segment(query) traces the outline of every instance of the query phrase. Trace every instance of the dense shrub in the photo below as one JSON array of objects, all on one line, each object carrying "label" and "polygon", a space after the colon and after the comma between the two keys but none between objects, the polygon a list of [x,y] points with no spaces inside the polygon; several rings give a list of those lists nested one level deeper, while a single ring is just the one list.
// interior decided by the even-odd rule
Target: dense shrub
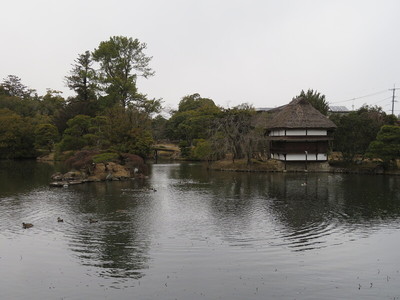
[{"label": "dense shrub", "polygon": [[120,156],[116,153],[110,152],[105,152],[107,153],[103,153],[95,155],[94,155],[92,159],[94,163],[100,163],[112,161],[117,161],[119,157]]},{"label": "dense shrub", "polygon": [[83,150],[84,151],[79,151],[75,153],[72,157],[68,158],[65,162],[68,167],[74,169],[79,170],[83,168],[88,167],[93,163],[93,157],[96,155],[101,154],[97,151],[93,151]]},{"label": "dense shrub", "polygon": [[128,168],[129,168],[132,174],[135,173],[134,170],[137,169],[137,173],[143,174],[147,174],[147,167],[145,163],[144,162],[143,158],[135,154],[123,153],[121,156],[122,163]]},{"label": "dense shrub", "polygon": [[79,170],[87,168],[89,169],[94,163],[98,163],[115,162],[123,165],[130,170],[132,174],[137,173],[143,174],[147,174],[147,167],[144,162],[143,158],[139,156],[134,154],[124,153],[120,154],[113,152],[106,152],[102,153],[98,151],[92,150],[85,150],[77,152],[72,156],[66,160],[67,167]]}]

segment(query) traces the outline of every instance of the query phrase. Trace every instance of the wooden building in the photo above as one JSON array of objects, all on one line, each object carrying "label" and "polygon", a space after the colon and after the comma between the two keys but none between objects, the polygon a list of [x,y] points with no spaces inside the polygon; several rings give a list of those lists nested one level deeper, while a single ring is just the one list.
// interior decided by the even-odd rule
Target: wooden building
[{"label": "wooden building", "polygon": [[316,109],[305,99],[300,97],[293,100],[288,104],[277,108],[271,111],[272,114],[270,119],[267,123],[267,133],[270,149],[270,157],[283,161],[301,161],[318,162],[327,161],[328,157],[329,142],[333,140],[333,132],[337,126],[334,123]]}]

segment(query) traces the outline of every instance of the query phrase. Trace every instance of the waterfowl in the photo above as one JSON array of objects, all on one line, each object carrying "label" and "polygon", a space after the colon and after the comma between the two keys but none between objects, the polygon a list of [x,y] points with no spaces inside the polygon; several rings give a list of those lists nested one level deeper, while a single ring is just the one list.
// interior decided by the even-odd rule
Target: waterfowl
[{"label": "waterfowl", "polygon": [[29,223],[24,223],[23,221],[22,225],[24,229],[30,228],[33,227],[33,224]]},{"label": "waterfowl", "polygon": [[96,223],[99,221],[91,218],[89,219],[89,223]]},{"label": "waterfowl", "polygon": [[62,220],[59,216],[57,219],[58,222],[63,222],[63,218]]}]

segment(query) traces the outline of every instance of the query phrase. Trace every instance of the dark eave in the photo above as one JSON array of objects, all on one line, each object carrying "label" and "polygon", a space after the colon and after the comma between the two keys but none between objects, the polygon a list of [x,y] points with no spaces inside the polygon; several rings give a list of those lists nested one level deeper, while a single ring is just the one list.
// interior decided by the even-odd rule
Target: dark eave
[{"label": "dark eave", "polygon": [[333,140],[333,137],[331,136],[267,136],[267,139],[273,141],[282,141],[295,142],[314,141],[328,141]]}]

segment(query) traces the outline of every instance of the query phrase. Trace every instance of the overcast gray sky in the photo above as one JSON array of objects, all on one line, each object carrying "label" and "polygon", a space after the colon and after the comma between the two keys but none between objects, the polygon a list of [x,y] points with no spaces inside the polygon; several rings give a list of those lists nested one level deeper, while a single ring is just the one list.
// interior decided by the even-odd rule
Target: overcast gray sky
[{"label": "overcast gray sky", "polygon": [[[0,33],[1,39],[0,80],[11,74],[19,76],[24,84],[37,90],[40,95],[45,94],[47,88],[63,91],[64,98],[74,94],[65,87],[64,80],[77,56],[87,50],[91,51],[111,36],[118,35],[136,38],[147,44],[147,55],[153,56],[151,67],[157,72],[153,78],[139,80],[138,89],[152,98],[163,98],[165,106],[176,108],[181,98],[186,95],[196,93],[214,100],[216,104],[226,107],[230,107],[246,102],[258,107],[273,107],[286,104],[303,89],[314,89],[325,95],[328,103],[358,108],[364,103],[382,106],[386,112],[391,110],[391,90],[395,84],[400,88],[400,1],[396,0],[181,0],[57,0],[1,0]],[[394,108],[400,113],[399,101]]]}]

